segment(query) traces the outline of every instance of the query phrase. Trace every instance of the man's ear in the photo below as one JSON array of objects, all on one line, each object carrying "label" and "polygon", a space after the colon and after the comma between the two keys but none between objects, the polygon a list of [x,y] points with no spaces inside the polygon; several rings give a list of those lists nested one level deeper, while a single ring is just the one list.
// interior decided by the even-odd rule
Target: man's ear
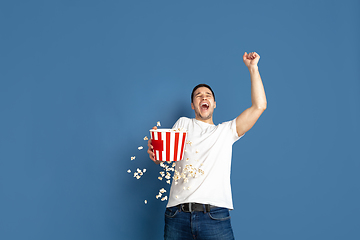
[{"label": "man's ear", "polygon": [[214,108],[216,108],[216,102],[214,102]]},{"label": "man's ear", "polygon": [[191,107],[194,111],[194,105],[195,104],[191,103]]}]

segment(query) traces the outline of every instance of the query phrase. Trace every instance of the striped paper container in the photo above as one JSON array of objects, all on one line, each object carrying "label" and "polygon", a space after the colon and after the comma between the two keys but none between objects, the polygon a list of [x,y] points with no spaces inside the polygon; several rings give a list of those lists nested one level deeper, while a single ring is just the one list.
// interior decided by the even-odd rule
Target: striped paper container
[{"label": "striped paper container", "polygon": [[187,131],[182,131],[170,129],[159,129],[155,130],[151,129],[150,132],[153,147],[155,155],[155,160],[162,161],[179,161],[183,159],[184,152],[187,135]]}]

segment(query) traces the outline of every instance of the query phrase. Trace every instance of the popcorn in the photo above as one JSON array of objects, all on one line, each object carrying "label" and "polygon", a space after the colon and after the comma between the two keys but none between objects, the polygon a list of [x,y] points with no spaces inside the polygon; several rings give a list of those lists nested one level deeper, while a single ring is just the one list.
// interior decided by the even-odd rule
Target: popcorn
[{"label": "popcorn", "polygon": [[159,180],[162,180],[162,177],[158,177]]},{"label": "popcorn", "polygon": [[157,126],[161,126],[160,121],[158,121],[157,124]]},{"label": "popcorn", "polygon": [[147,200],[145,200],[144,203],[147,204]]},{"label": "popcorn", "polygon": [[166,183],[170,184],[172,182],[169,180],[167,180]]},{"label": "popcorn", "polygon": [[140,146],[139,145],[138,150],[142,150],[143,148],[144,147]]},{"label": "popcorn", "polygon": [[147,140],[148,140],[148,137],[146,136],[142,139]]},{"label": "popcorn", "polygon": [[131,173],[131,170],[129,169],[126,171],[129,173]]},{"label": "popcorn", "polygon": [[146,169],[143,169],[144,174],[146,171]]},{"label": "popcorn", "polygon": [[160,192],[161,193],[165,193],[166,191],[164,188],[160,189],[159,193]]},{"label": "popcorn", "polygon": [[163,201],[167,200],[167,196],[166,196],[162,198],[161,197],[161,201]]},{"label": "popcorn", "polygon": [[132,159],[130,160],[134,160],[135,158],[135,156],[134,156],[130,158]]},{"label": "popcorn", "polygon": [[197,148],[196,153],[199,153],[199,150]]}]

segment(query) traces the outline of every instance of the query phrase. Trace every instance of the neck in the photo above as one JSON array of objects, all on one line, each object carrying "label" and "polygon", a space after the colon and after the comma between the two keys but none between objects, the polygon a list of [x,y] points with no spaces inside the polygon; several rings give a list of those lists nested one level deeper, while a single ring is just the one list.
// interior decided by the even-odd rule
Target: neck
[{"label": "neck", "polygon": [[195,119],[203,122],[209,124],[214,125],[212,117],[208,119],[202,119],[197,116],[196,115]]}]

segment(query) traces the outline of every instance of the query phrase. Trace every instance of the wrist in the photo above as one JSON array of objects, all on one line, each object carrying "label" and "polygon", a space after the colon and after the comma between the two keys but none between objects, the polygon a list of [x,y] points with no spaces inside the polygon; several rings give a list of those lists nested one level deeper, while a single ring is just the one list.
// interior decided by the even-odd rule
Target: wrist
[{"label": "wrist", "polygon": [[258,66],[256,65],[250,65],[248,68],[249,72],[252,73],[259,71],[258,70]]}]

